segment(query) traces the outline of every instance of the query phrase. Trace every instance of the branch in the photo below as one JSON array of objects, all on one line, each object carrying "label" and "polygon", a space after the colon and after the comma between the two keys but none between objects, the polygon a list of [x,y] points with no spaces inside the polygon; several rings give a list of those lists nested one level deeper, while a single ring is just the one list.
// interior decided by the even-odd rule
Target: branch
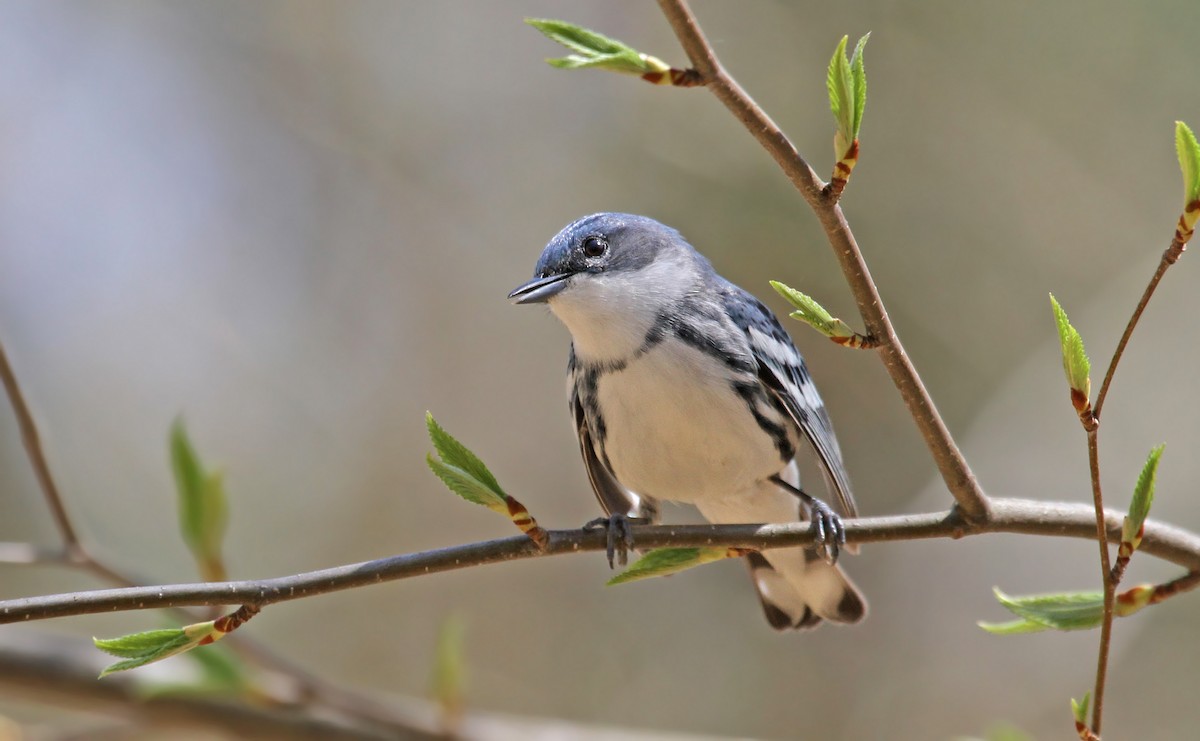
[{"label": "branch", "polygon": [[42,447],[36,424],[24,398],[4,348],[0,344],[0,379],[4,386],[18,424],[22,440],[39,485],[50,509],[69,556],[73,556],[80,547],[80,541],[69,517],[52,475]]},{"label": "branch", "polygon": [[1130,318],[1110,362],[1098,394],[1093,414],[1099,418],[1118,364],[1135,329],[1145,309],[1166,272],[1180,257],[1185,249],[1190,233],[1185,236],[1177,231],[1170,244],[1161,256],[1159,264]]},{"label": "branch", "polygon": [[968,520],[979,523],[988,520],[989,502],[940,415],[896,333],[860,250],[835,198],[824,194],[824,184],[782,131],[723,68],[684,0],[659,0],[659,4],[691,62],[708,87],[772,156],[818,217],[853,293],[869,336],[879,342],[878,349],[887,371],[903,398],[949,490]]},{"label": "branch", "polygon": [[1105,536],[1105,516],[1100,478],[1098,442],[1098,419],[1092,415],[1087,426],[1088,458],[1096,525],[1095,536],[1100,552],[1101,579],[1103,587],[1103,615],[1098,649],[1097,664],[1093,694],[1093,713],[1091,730],[1100,735],[1104,694],[1114,615],[1115,595],[1117,583],[1112,574],[1107,540]]},{"label": "branch", "polygon": [[[544,552],[524,535],[396,556],[288,576],[260,580],[200,583],[100,590],[0,601],[0,624],[95,613],[173,607],[251,604],[259,607],[374,584],[495,563],[606,549],[606,534],[599,530],[549,530],[549,541]],[[847,520],[845,524],[848,543],[890,542],[934,538],[955,538],[986,533],[1015,533],[1046,536],[1096,538],[1094,510],[1086,505],[1015,499],[996,499],[988,522],[974,525],[961,516],[958,509],[926,514]],[[811,545],[814,537],[808,522],[744,525],[634,526],[635,543],[642,548],[720,545],[758,550]],[[1166,524],[1147,521],[1141,550],[1193,571],[1200,570],[1200,536]],[[1114,512],[1107,515],[1108,540],[1119,543],[1123,515]]]}]

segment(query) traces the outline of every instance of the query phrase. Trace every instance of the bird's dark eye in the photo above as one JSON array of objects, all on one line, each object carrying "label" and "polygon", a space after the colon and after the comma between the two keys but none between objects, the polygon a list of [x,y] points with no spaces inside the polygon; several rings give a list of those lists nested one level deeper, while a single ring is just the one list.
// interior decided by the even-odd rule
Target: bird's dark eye
[{"label": "bird's dark eye", "polygon": [[582,242],[582,250],[585,256],[592,258],[600,257],[606,253],[608,249],[608,242],[604,237],[597,235],[593,235],[585,238]]}]

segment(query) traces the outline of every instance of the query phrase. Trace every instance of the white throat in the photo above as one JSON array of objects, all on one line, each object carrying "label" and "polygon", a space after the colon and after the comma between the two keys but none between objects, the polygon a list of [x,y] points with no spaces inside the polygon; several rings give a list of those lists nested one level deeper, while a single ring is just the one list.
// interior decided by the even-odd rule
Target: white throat
[{"label": "white throat", "polygon": [[629,359],[642,345],[647,334],[657,321],[662,312],[693,288],[695,267],[683,254],[661,256],[645,267],[634,271],[620,271],[612,273],[580,274],[570,279],[571,285],[549,301],[549,307],[568,329],[573,337],[576,356],[583,360],[597,362]]}]

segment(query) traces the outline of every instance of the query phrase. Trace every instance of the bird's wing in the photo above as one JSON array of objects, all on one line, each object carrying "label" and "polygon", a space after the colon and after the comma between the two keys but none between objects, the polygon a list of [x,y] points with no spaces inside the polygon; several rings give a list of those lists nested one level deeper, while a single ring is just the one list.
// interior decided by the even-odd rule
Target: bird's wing
[{"label": "bird's wing", "polygon": [[772,312],[753,296],[729,283],[730,291],[724,294],[727,314],[745,332],[757,364],[759,380],[782,404],[816,453],[822,469],[836,495],[838,508],[842,515],[849,518],[857,517],[857,510],[839,446],[829,416],[801,355]]},{"label": "bird's wing", "polygon": [[576,388],[572,382],[570,389],[570,404],[578,437],[580,449],[589,481],[595,494],[605,513],[609,515],[620,514],[633,518],[646,520],[651,523],[656,522],[658,518],[658,507],[656,501],[651,498],[637,495],[624,487],[618,482],[615,476],[599,457],[592,442],[590,429]]}]

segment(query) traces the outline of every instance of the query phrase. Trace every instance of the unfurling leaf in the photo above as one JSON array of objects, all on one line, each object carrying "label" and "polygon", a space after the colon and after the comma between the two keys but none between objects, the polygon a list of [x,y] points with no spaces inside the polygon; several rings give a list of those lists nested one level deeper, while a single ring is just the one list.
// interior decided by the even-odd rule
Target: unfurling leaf
[{"label": "unfurling leaf", "polygon": [[1041,624],[1048,628],[1063,630],[1089,629],[1099,625],[1103,615],[1103,592],[1085,592],[1013,597],[1007,595],[997,588],[994,592],[997,599],[1005,608],[1019,617]]},{"label": "unfurling leaf", "polygon": [[1100,741],[1100,739],[1091,729],[1088,724],[1087,717],[1089,709],[1090,699],[1090,693],[1085,693],[1082,701],[1078,702],[1073,698],[1070,699],[1075,728],[1078,738],[1082,741]]},{"label": "unfurling leaf", "polygon": [[1060,339],[1064,368],[1071,392],[1072,404],[1081,416],[1090,409],[1090,365],[1081,337],[1076,329],[1070,324],[1068,316],[1051,293],[1050,298]]},{"label": "unfurling leaf", "polygon": [[722,559],[744,555],[747,551],[743,549],[720,546],[718,547],[697,547],[663,548],[653,550],[647,553],[623,572],[611,578],[606,584],[611,586],[653,577],[664,576]]},{"label": "unfurling leaf", "polygon": [[[1102,592],[1083,592],[1013,597],[994,587],[995,597],[1004,607],[1017,616],[1020,620],[1004,623],[978,622],[979,627],[994,634],[1004,635],[1055,630],[1065,631],[1091,629],[1100,625],[1103,619],[1104,601]],[[1155,586],[1143,583],[1117,595],[1114,605],[1114,616],[1126,617],[1151,604],[1155,594]]]},{"label": "unfurling leaf", "polygon": [[669,72],[670,66],[655,57],[641,53],[624,43],[585,28],[561,20],[526,18],[525,22],[540,31],[549,38],[575,52],[566,57],[545,60],[552,66],[565,69],[598,68],[626,74],[643,75]]},{"label": "unfurling leaf", "polygon": [[1074,698],[1071,698],[1072,715],[1076,723],[1086,724],[1090,700],[1090,691],[1084,695],[1082,700],[1077,702]]},{"label": "unfurling leaf", "polygon": [[855,98],[855,105],[853,125],[853,135],[857,140],[865,107],[867,89],[866,84],[864,54],[865,45],[870,37],[869,32],[859,39],[850,60],[851,76],[853,83]]},{"label": "unfurling leaf", "polygon": [[442,428],[433,417],[431,413],[426,412],[426,421],[428,432],[438,454],[445,463],[462,470],[496,494],[503,498],[505,494],[495,477],[481,460],[465,446]]},{"label": "unfurling leaf", "polygon": [[1152,450],[1138,478],[1128,512],[1123,523],[1120,553],[1128,556],[1140,546],[1144,523],[1153,501],[1158,464],[1166,444],[1161,444]]},{"label": "unfurling leaf", "polygon": [[1184,182],[1185,209],[1195,202],[1200,199],[1200,145],[1190,128],[1183,121],[1175,121],[1175,135],[1177,154]]},{"label": "unfurling leaf", "polygon": [[543,550],[549,544],[549,534],[536,521],[520,502],[505,493],[494,476],[481,460],[437,423],[431,413],[426,412],[426,422],[430,437],[441,460],[428,453],[426,457],[428,466],[449,489],[468,501],[479,504],[507,517]]},{"label": "unfurling leaf", "polygon": [[172,424],[169,443],[171,464],[177,486],[181,532],[185,542],[197,563],[202,576],[206,581],[223,581],[225,577],[222,544],[228,521],[228,510],[221,472],[206,472],[189,438],[181,417]]},{"label": "unfurling leaf", "polygon": [[176,629],[165,629],[142,632],[111,639],[92,638],[96,647],[110,654],[124,659],[105,668],[99,676],[102,678],[112,673],[132,669],[182,653],[198,646],[211,644],[239,627],[260,611],[258,606],[248,604],[242,606],[236,611],[213,620],[192,624]]},{"label": "unfurling leaf", "polygon": [[427,462],[432,471],[452,491],[468,501],[479,504],[499,512],[507,514],[504,497],[496,493],[481,482],[462,469],[445,463],[437,459],[431,454],[427,454]]},{"label": "unfurling leaf", "polygon": [[837,133],[835,137],[835,153],[839,160],[847,154],[853,142],[857,140],[865,107],[866,95],[866,82],[863,50],[870,34],[868,33],[858,41],[850,58],[846,57],[847,36],[842,37],[831,59],[827,73],[827,86],[831,109],[837,125]]},{"label": "unfurling leaf", "polygon": [[106,667],[98,677],[102,678],[112,673],[132,669],[170,657],[189,650],[201,644],[204,639],[217,633],[213,621],[190,625],[179,629],[161,629],[132,634],[111,639],[93,639],[95,646],[105,652],[123,659]]},{"label": "unfurling leaf", "polygon": [[834,317],[811,297],[778,281],[770,281],[770,285],[797,309],[789,315],[804,322],[839,344],[861,348],[867,348],[877,346],[870,337],[866,337],[855,332],[842,320]]}]

